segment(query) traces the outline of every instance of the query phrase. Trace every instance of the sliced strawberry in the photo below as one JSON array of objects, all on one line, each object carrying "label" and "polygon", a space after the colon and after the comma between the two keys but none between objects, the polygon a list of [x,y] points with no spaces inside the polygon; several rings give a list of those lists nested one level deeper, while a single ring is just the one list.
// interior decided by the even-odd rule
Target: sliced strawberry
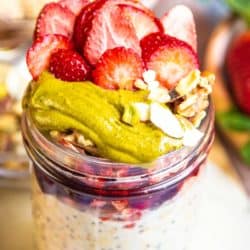
[{"label": "sliced strawberry", "polygon": [[237,103],[242,110],[250,115],[250,65],[249,61],[250,55],[250,32],[246,32],[236,39],[229,50],[227,61],[227,67],[233,92]]},{"label": "sliced strawberry", "polygon": [[[149,29],[137,24],[138,28],[138,32],[140,32],[140,37],[142,33],[148,32],[154,30],[158,31],[158,26],[161,27],[161,23],[157,21],[152,12],[136,1],[120,0],[112,1],[114,0],[98,0],[84,7],[79,15],[76,20],[74,32],[74,40],[76,47],[79,52],[84,54],[87,58],[93,54],[94,58],[97,54],[98,58],[108,49],[119,46],[134,47],[139,53],[140,50],[135,32],[136,31],[132,31],[133,24],[125,17],[125,13],[119,12],[121,16],[118,16],[118,11],[114,11],[114,7],[120,6],[131,8],[135,8],[135,10],[141,11],[144,15],[134,20],[136,22],[140,18],[147,19],[143,22],[150,22]],[[128,40],[128,35],[132,38],[130,43],[134,44],[136,39],[136,46],[125,46],[124,41],[122,40]],[[92,39],[98,46],[93,45],[95,53],[86,51],[85,55],[85,50],[88,50],[92,45],[91,41]],[[113,40],[113,36],[122,42],[116,45]],[[113,25],[112,18],[119,18],[119,22]],[[85,49],[85,42],[90,33],[90,36],[88,44]],[[121,40],[122,36],[121,32],[124,32],[124,39]],[[120,26],[116,35],[116,29],[120,24]],[[142,23],[140,19],[138,23]],[[125,21],[124,19],[119,17],[124,17]],[[119,41],[115,41],[116,44]],[[115,29],[112,27],[116,27]],[[93,60],[97,61],[96,59]]]},{"label": "sliced strawberry", "polygon": [[78,15],[84,7],[88,5],[90,3],[94,1],[92,0],[61,0],[57,3],[59,4],[63,7],[65,7],[69,9],[70,11],[76,15]]},{"label": "sliced strawberry", "polygon": [[90,67],[89,69],[89,67],[82,57],[76,52],[72,50],[59,49],[51,55],[49,68],[50,72],[54,74],[56,78],[58,78],[65,81],[82,81],[86,80],[89,74]]},{"label": "sliced strawberry", "polygon": [[142,53],[143,58],[147,68],[155,71],[157,75],[157,79],[161,84],[169,89],[171,89],[175,87],[179,80],[186,76],[193,70],[199,67],[198,59],[196,54],[190,46],[186,43],[173,37],[159,33],[154,33],[146,37],[141,41]]},{"label": "sliced strawberry", "polygon": [[195,51],[197,51],[197,37],[195,23],[193,15],[191,10],[187,7],[183,5],[177,5],[164,15],[161,20],[163,25],[165,34],[175,37],[188,43],[194,50]]},{"label": "sliced strawberry", "polygon": [[92,13],[92,18],[88,25],[86,28],[86,41],[84,45],[84,55],[92,65],[95,65],[99,59],[106,50],[118,47],[132,48],[140,55],[141,51],[139,44],[139,40],[136,35],[135,30],[132,24],[128,19],[123,16],[123,12],[120,7],[113,4],[117,1],[108,0],[110,1],[102,1],[103,3],[100,8],[99,8]]},{"label": "sliced strawberry", "polygon": [[63,35],[70,38],[72,37],[75,18],[75,15],[67,8],[60,5],[56,3],[50,3],[45,5],[43,9],[41,11],[38,18],[37,19],[35,31],[35,38],[50,34],[58,34]]},{"label": "sliced strawberry", "polygon": [[93,72],[93,78],[95,83],[100,86],[110,89],[123,89],[134,90],[134,84],[135,80],[142,77],[143,68],[143,64],[141,59],[139,55],[135,53],[132,49],[127,49],[123,47],[119,47],[107,51],[104,53],[100,60],[97,64],[95,69]]},{"label": "sliced strawberry", "polygon": [[75,22],[74,29],[73,39],[74,39],[75,46],[80,53],[82,53],[84,43],[86,39],[86,34],[85,34],[87,30],[86,29],[88,25],[87,25],[89,22],[90,16],[97,7],[98,7],[100,0],[98,2],[98,0],[94,2],[89,4],[82,9],[80,13],[77,17]]},{"label": "sliced strawberry", "polygon": [[153,11],[146,7],[141,3],[139,2],[141,1],[135,0],[115,0],[117,1],[112,1],[116,4],[120,6],[120,5],[124,5],[136,8],[137,9],[139,9],[146,13],[148,15],[152,17],[154,17],[155,16]]},{"label": "sliced strawberry", "polygon": [[142,57],[144,61],[145,62],[149,61],[152,54],[161,46],[165,44],[169,37],[169,36],[166,35],[160,32],[158,32],[150,34],[140,41],[140,45],[142,49]]},{"label": "sliced strawberry", "polygon": [[146,12],[140,9],[131,6],[125,5],[120,5],[121,8],[123,12],[123,16],[128,17],[129,19],[132,23],[135,29],[136,34],[139,40],[140,40],[148,34],[160,31],[163,32],[163,28],[160,21],[155,17],[147,14]]},{"label": "sliced strawberry", "polygon": [[64,36],[60,35],[46,35],[42,37],[40,37],[33,43],[32,47],[28,50],[26,58],[27,64],[30,72],[34,79],[37,79],[40,74],[49,67],[50,56],[55,50],[63,48],[64,49],[71,49],[72,45],[68,38]]}]

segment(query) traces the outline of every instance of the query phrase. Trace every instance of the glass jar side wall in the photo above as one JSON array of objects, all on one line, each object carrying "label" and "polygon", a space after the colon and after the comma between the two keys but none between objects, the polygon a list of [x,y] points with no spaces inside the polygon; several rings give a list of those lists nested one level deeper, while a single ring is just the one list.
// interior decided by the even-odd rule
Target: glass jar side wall
[{"label": "glass jar side wall", "polygon": [[101,195],[90,195],[83,192],[76,192],[60,184],[49,178],[38,166],[34,165],[33,172],[33,209],[35,228],[35,241],[37,250],[81,249],[88,250],[107,250],[111,249],[130,250],[146,250],[150,249],[175,250],[183,249],[189,241],[194,226],[195,216],[195,211],[199,206],[201,194],[200,187],[203,178],[205,163],[196,167],[195,170],[183,181],[173,186],[153,193],[140,196],[124,197],[105,197]]}]

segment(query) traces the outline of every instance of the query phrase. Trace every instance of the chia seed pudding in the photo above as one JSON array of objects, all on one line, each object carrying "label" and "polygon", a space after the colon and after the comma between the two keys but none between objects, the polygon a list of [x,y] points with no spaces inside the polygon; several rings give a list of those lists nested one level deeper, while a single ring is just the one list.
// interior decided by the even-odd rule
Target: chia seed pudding
[{"label": "chia seed pudding", "polygon": [[63,187],[54,182],[49,188],[40,177],[39,182],[46,191],[42,191],[35,176],[33,176],[33,207],[35,222],[35,245],[37,250],[61,250],[65,249],[80,250],[158,250],[181,250],[186,248],[195,226],[195,212],[199,209],[200,189],[199,185],[203,178],[202,173],[197,176],[190,178],[181,190],[176,189],[165,192],[161,195],[158,193],[144,196],[143,198],[135,197],[129,199],[126,205],[120,202],[121,206],[118,210],[111,205],[118,201],[115,199],[106,199],[99,196],[88,198],[82,195],[77,199],[63,193]]}]

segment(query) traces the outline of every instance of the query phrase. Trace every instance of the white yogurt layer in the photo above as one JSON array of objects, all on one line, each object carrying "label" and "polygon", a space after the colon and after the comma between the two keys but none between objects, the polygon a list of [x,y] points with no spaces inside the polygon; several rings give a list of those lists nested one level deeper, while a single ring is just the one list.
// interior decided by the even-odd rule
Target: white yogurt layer
[{"label": "white yogurt layer", "polygon": [[81,211],[75,208],[68,203],[61,201],[54,196],[42,193],[35,180],[33,182],[33,208],[35,227],[36,250],[185,250],[190,240],[191,235],[195,225],[194,221],[196,212],[199,208],[200,201],[200,176],[191,179],[185,183],[184,188],[171,200],[164,203],[159,207],[153,210],[144,210],[140,219],[136,221],[134,227],[126,228],[129,222],[111,221],[104,221],[100,219],[98,215],[100,211],[91,209],[86,211]]}]

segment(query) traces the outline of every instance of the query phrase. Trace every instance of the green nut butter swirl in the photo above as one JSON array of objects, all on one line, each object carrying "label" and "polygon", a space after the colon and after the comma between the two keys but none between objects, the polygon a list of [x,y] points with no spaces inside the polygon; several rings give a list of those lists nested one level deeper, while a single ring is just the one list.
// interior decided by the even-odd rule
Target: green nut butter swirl
[{"label": "green nut butter swirl", "polygon": [[150,162],[162,155],[179,148],[182,146],[182,140],[173,138],[165,134],[150,122],[138,122],[132,126],[123,122],[121,118],[125,108],[132,103],[139,102],[148,102],[148,92],[144,90],[133,91],[125,90],[110,90],[104,89],[90,82],[65,82],[57,79],[52,75],[45,71],[37,81],[32,82],[26,92],[23,102],[24,109],[29,111],[34,122],[40,131],[45,132],[56,130],[61,132],[73,130],[83,134],[85,138],[90,140],[96,145],[99,156],[118,162],[137,163]]}]

